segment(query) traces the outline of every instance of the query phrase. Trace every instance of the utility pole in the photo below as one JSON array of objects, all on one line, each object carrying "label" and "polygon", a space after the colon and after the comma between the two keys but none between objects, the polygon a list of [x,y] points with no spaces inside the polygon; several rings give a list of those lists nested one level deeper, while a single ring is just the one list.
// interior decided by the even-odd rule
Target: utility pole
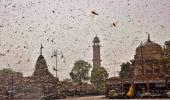
[{"label": "utility pole", "polygon": [[[12,87],[11,87],[12,89],[11,89],[11,99],[13,99],[14,93],[13,93],[14,92],[14,79],[13,79],[13,75],[12,75],[12,83],[11,83],[12,84]],[[13,73],[12,73],[13,74]]]},{"label": "utility pole", "polygon": [[58,54],[57,56],[57,51],[58,50],[54,51],[54,55],[52,56],[56,57],[56,66],[54,67],[53,68],[53,69],[56,73],[56,79],[57,77],[57,73],[58,69],[57,71],[57,65],[58,61],[57,58]]},{"label": "utility pole", "polygon": [[142,76],[143,80],[143,87],[142,85],[143,94],[145,92],[145,88],[144,81],[145,75],[144,77],[144,72],[143,59],[143,48],[142,41],[140,46],[141,52],[141,60],[142,72],[143,76],[142,74],[143,78]]},{"label": "utility pole", "polygon": [[41,43],[40,51],[40,55],[42,55],[42,49],[44,48]]},{"label": "utility pole", "polygon": [[56,78],[58,78],[57,71],[58,73],[58,56],[62,55],[61,56],[62,59],[64,57],[62,51],[55,50],[52,55],[51,57],[53,58],[54,56],[56,59],[56,65],[57,66],[53,67],[53,69],[56,73]]},{"label": "utility pole", "polygon": [[166,91],[168,91],[168,75],[167,74],[165,75],[166,79],[165,78],[166,85]]}]

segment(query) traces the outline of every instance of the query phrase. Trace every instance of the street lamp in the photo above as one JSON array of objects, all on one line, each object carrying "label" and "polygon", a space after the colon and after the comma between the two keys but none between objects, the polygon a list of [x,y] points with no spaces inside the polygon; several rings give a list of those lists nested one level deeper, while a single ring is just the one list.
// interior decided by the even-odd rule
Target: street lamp
[{"label": "street lamp", "polygon": [[166,92],[168,89],[168,75],[166,73],[165,77],[167,78],[165,80],[166,84]]}]

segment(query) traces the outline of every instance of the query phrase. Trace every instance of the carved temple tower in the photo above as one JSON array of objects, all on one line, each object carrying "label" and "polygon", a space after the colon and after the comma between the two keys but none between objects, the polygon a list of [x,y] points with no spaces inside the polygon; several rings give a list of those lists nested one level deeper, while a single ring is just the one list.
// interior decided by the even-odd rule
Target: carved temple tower
[{"label": "carved temple tower", "polygon": [[45,59],[43,55],[42,56],[42,52],[43,46],[41,45],[40,51],[40,55],[37,60],[35,67],[35,69],[33,73],[33,77],[53,77],[53,75],[49,72],[47,64]]}]

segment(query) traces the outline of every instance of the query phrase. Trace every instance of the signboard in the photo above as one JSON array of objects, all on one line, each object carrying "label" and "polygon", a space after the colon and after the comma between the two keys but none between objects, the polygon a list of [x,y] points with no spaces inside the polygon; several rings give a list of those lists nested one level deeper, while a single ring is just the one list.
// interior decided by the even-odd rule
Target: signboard
[{"label": "signboard", "polygon": [[106,81],[107,86],[108,85],[115,84],[121,84],[121,81]]},{"label": "signboard", "polygon": [[166,87],[166,84],[164,83],[157,83],[156,82],[155,87]]},{"label": "signboard", "polygon": [[165,80],[149,80],[149,83],[165,83]]}]

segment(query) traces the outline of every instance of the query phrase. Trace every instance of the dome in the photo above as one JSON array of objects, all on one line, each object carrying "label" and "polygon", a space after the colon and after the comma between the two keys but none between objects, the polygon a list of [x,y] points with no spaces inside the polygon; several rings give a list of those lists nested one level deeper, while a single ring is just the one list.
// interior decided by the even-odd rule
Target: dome
[{"label": "dome", "polygon": [[161,56],[163,51],[161,46],[158,44],[151,41],[149,36],[148,35],[148,40],[140,45],[136,48],[136,53],[135,57],[141,57],[141,53],[142,51],[143,58],[146,59],[160,59]]},{"label": "dome", "polygon": [[96,36],[95,38],[94,36],[93,42],[96,43],[100,42],[99,38]]}]

